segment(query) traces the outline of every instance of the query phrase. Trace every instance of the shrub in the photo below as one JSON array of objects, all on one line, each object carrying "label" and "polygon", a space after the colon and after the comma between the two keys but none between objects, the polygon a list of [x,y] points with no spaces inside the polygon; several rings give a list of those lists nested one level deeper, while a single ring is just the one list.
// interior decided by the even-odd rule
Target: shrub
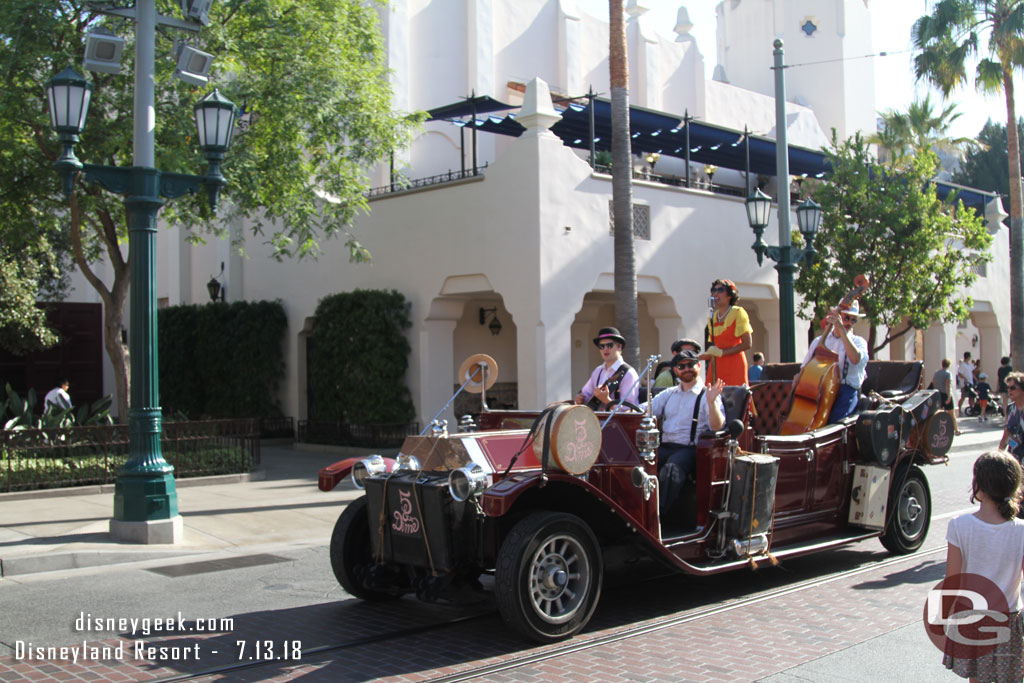
[{"label": "shrub", "polygon": [[165,414],[177,413],[193,417],[275,417],[281,414],[277,393],[285,369],[282,345],[287,328],[287,321],[281,301],[261,301],[189,305],[165,308],[159,311],[159,363],[161,404]]},{"label": "shrub", "polygon": [[325,297],[318,303],[313,334],[315,353],[311,374],[316,378],[312,389],[317,410],[316,418],[362,424],[407,424],[415,414],[405,380],[410,346],[403,332],[410,326],[409,317],[410,304],[401,293],[394,290],[357,290]]}]

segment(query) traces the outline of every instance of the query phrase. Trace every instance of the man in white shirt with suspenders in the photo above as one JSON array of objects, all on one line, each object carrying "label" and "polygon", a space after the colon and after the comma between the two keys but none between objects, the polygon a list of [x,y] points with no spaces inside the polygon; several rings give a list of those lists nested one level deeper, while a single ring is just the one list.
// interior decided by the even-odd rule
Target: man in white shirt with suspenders
[{"label": "man in white shirt with suspenders", "polygon": [[673,357],[673,369],[680,381],[678,385],[660,392],[651,401],[652,414],[657,418],[662,430],[661,444],[658,449],[659,483],[659,509],[662,516],[666,515],[679,496],[687,476],[696,470],[696,441],[701,432],[722,430],[725,419],[721,394],[725,384],[721,379],[706,388],[699,380],[700,368],[698,355],[691,351],[684,351]]}]

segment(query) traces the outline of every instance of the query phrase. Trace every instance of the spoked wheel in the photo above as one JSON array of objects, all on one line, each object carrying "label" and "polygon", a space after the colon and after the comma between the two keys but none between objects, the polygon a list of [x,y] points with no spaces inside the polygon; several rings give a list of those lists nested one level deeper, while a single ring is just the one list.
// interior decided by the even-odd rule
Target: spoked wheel
[{"label": "spoked wheel", "polygon": [[542,512],[532,514],[519,522],[507,536],[499,552],[496,570],[496,599],[503,618],[511,627],[527,638],[539,642],[550,642],[569,637],[582,630],[593,614],[601,589],[603,569],[599,547],[591,530],[579,517],[565,513]]},{"label": "spoked wheel", "polygon": [[929,486],[923,473],[917,466],[911,466],[909,470],[901,468],[894,473],[888,501],[888,517],[885,531],[881,538],[882,545],[894,554],[908,554],[914,552],[923,544],[930,526],[931,508],[931,499]]},{"label": "spoked wheel", "polygon": [[366,573],[372,565],[371,547],[367,508],[367,497],[363,496],[349,504],[339,517],[333,531],[330,547],[330,556],[332,568],[337,580],[344,590],[355,597],[369,601],[381,601],[400,598],[401,591],[389,592],[376,590],[366,587],[364,581]]}]

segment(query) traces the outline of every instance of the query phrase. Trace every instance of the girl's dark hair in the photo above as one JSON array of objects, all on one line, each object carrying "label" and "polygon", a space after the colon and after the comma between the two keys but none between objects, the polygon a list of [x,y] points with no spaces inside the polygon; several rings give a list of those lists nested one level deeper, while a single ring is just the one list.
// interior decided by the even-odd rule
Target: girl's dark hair
[{"label": "girl's dark hair", "polygon": [[1020,500],[1022,477],[1024,477],[1020,463],[1011,455],[1002,450],[984,452],[974,463],[971,502],[977,502],[977,493],[982,492],[997,504],[999,512],[1004,519],[1011,520],[1019,513],[1021,504]]},{"label": "girl's dark hair", "polygon": [[730,298],[730,304],[735,305],[740,299],[736,285],[731,280],[723,279],[716,279],[711,286],[712,289],[718,286],[724,287],[728,290]]}]

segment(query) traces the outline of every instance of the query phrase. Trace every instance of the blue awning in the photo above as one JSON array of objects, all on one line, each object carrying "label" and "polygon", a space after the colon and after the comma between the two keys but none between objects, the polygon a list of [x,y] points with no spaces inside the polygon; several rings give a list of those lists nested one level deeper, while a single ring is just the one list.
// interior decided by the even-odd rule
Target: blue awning
[{"label": "blue awning", "polygon": [[[634,154],[654,153],[684,159],[689,145],[689,159],[694,162],[774,177],[776,170],[776,144],[774,139],[768,138],[637,106],[630,106],[631,147]],[[562,118],[550,129],[567,146],[579,149],[591,149],[591,106],[594,112],[594,148],[599,151],[611,150],[611,103],[608,99],[594,98],[590,104],[571,103],[561,112]],[[430,110],[431,120],[442,118],[479,131],[517,137],[526,130],[516,121],[513,113],[498,116],[493,113],[517,108],[483,96]],[[826,176],[831,169],[827,155],[822,151],[791,145],[788,150],[790,175],[820,178]],[[937,195],[945,201],[953,195],[980,215],[984,214],[986,205],[996,194],[952,184],[936,181]]]}]

